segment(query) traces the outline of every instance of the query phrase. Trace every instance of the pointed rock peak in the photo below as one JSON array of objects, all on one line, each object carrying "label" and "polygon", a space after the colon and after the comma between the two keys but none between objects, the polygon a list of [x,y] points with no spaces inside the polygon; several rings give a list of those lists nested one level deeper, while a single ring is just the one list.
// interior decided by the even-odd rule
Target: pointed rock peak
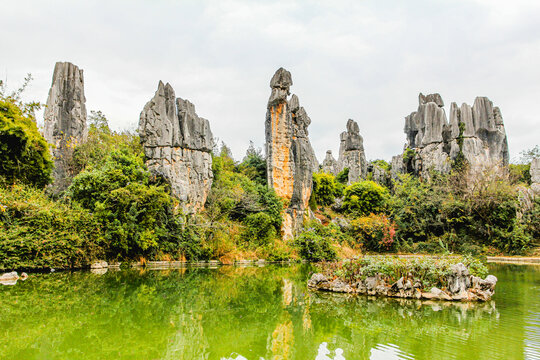
[{"label": "pointed rock peak", "polygon": [[276,71],[271,80],[270,85],[271,88],[278,88],[287,89],[287,91],[292,84],[293,84],[291,74],[290,72],[281,67]]},{"label": "pointed rock peak", "polygon": [[439,107],[444,107],[444,103],[440,94],[438,93],[423,95],[421,92],[419,95],[419,105],[423,105],[431,102],[435,103]]},{"label": "pointed rock peak", "polygon": [[291,112],[293,112],[293,113],[298,111],[300,107],[299,102],[298,96],[294,94],[290,97],[292,98],[288,101]]},{"label": "pointed rock peak", "polygon": [[347,132],[351,134],[355,134],[355,135],[360,133],[358,123],[352,119],[348,119],[346,127],[347,128]]}]

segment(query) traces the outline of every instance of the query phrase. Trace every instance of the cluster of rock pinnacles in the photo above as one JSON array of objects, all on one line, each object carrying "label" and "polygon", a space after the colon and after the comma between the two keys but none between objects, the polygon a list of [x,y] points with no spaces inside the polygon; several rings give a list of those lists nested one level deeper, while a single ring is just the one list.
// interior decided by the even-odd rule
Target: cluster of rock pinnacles
[{"label": "cluster of rock pinnacles", "polygon": [[[268,101],[265,125],[268,184],[284,202],[282,234],[283,238],[291,238],[298,232],[309,209],[308,204],[312,190],[312,174],[320,170],[336,175],[347,167],[349,184],[368,177],[379,182],[387,181],[390,174],[375,163],[367,163],[359,124],[350,118],[346,124],[346,130],[341,134],[338,160],[334,159],[331,151],[327,151],[326,156],[320,167],[308,137],[308,130],[311,120],[295,95],[290,95],[290,88],[293,84],[290,72],[280,67],[270,81],[271,94]],[[449,173],[453,159],[462,156],[475,168],[509,164],[507,139],[500,110],[487,97],[477,97],[472,107],[466,104],[459,106],[453,102],[450,107],[450,121],[447,120],[440,94],[420,95],[418,109],[405,118],[405,133],[407,137],[404,154],[392,157],[391,176],[408,171],[421,176],[429,176],[430,169]],[[160,81],[154,96],[141,111],[138,129],[148,168],[151,173],[162,178],[170,184],[172,195],[178,198],[184,212],[198,212],[203,208],[213,180],[211,151],[214,143],[209,121],[197,115],[193,104],[187,100],[175,97],[173,87]],[[54,145],[51,150],[55,163],[54,177],[56,186],[63,187],[69,183],[70,169],[66,167],[66,160],[75,145],[86,141],[87,131],[83,71],[73,64],[58,62],[56,66],[44,116],[44,135],[47,141]],[[534,177],[540,183],[537,159],[530,170]]]}]

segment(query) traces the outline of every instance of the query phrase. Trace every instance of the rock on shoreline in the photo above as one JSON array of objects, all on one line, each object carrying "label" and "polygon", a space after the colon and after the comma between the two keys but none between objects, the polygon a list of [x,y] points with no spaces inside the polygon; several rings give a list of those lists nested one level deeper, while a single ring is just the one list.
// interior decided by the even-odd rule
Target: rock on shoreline
[{"label": "rock on shoreline", "polygon": [[308,287],[317,290],[344,293],[350,293],[403,298],[434,300],[461,301],[489,301],[494,293],[497,279],[494,275],[489,275],[484,279],[469,274],[469,271],[464,264],[459,263],[452,266],[452,274],[447,279],[447,284],[444,290],[434,287],[426,292],[420,281],[410,274],[405,278],[404,276],[392,284],[387,283],[382,274],[378,274],[353,283],[349,283],[339,278],[329,278],[323,274],[319,273],[315,273],[308,281]]}]

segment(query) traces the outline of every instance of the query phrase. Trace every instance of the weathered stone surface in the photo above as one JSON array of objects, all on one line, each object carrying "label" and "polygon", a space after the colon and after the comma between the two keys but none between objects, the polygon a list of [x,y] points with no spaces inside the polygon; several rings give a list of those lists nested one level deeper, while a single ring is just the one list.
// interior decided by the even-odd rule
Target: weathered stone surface
[{"label": "weathered stone surface", "polygon": [[443,107],[444,105],[440,94],[420,95],[418,109],[405,118],[405,131],[407,138],[406,148],[414,149],[415,153],[414,157],[408,160],[406,164],[401,164],[397,158],[392,161],[392,176],[405,171],[412,172],[427,177],[432,169],[447,174],[451,169],[452,163],[461,153],[464,157],[472,170],[481,170],[494,166],[507,166],[509,157],[507,139],[500,110],[486,97],[477,97],[472,107],[464,103],[459,108],[455,102],[450,105],[450,119],[448,123]]},{"label": "weathered stone surface", "polygon": [[300,229],[308,204],[312,189],[312,173],[318,169],[318,163],[308,137],[308,127],[311,121],[304,108],[300,106],[298,98],[295,94],[288,101],[289,88],[292,84],[291,74],[286,70],[281,68],[276,71],[270,83],[271,93],[268,103],[265,127],[266,131],[266,146],[268,183],[285,202],[288,206],[283,214],[282,237],[289,239]]},{"label": "weathered stone surface", "polygon": [[354,282],[337,277],[332,274],[326,275],[319,273],[313,274],[308,281],[308,287],[312,289],[319,290],[346,293],[352,293],[392,297],[414,299],[457,301],[486,301],[490,300],[494,293],[497,280],[495,276],[489,275],[484,279],[470,275],[468,268],[463,263],[459,263],[451,267],[452,274],[447,278],[447,282],[442,290],[433,286],[429,291],[422,291],[423,286],[419,279],[415,279],[412,274],[402,277],[395,282],[391,283],[386,283],[392,278],[386,277],[383,273],[368,277],[364,280],[361,279]]},{"label": "weathered stone surface", "polygon": [[367,178],[369,178],[373,181],[379,184],[384,185],[389,185],[390,183],[391,175],[390,171],[388,171],[379,164],[375,162],[369,162],[367,165]]},{"label": "weathered stone surface", "polygon": [[358,181],[366,177],[367,171],[367,163],[364,150],[363,139],[360,133],[358,124],[354,120],[349,119],[346,126],[347,130],[340,135],[340,147],[338,161],[337,172],[341,172],[345,168],[349,168],[348,183],[350,184]]},{"label": "weathered stone surface", "polygon": [[326,173],[337,175],[338,171],[337,172],[338,165],[337,161],[335,159],[332,154],[332,150],[327,150],[325,159],[322,163],[322,168],[321,170]]},{"label": "weathered stone surface", "polygon": [[535,195],[540,196],[540,158],[536,158],[532,160],[530,169],[531,181],[531,188],[535,194]]},{"label": "weathered stone surface", "polygon": [[48,95],[47,104],[44,113],[44,127],[43,134],[46,140],[55,146],[51,149],[55,165],[53,173],[56,186],[61,189],[66,186],[73,175],[67,165],[71,158],[74,147],[78,144],[85,141],[87,136],[87,113],[85,103],[83,71],[73,64],[68,62],[57,62],[54,70],[51,88]]},{"label": "weathered stone surface", "polygon": [[145,106],[140,116],[139,127],[139,133],[144,149],[147,167],[154,175],[163,177],[171,186],[172,194],[179,199],[184,212],[195,212],[202,209],[213,181],[211,149],[213,142],[213,138],[208,120],[201,118],[196,114],[194,105],[187,100],[175,97],[175,93],[170,83],[165,85],[160,81],[154,97]]}]

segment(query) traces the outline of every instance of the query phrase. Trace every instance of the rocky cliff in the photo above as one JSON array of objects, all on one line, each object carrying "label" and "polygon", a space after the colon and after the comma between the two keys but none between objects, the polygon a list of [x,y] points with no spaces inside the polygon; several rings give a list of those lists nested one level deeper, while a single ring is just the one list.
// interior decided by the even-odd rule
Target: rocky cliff
[{"label": "rocky cliff", "polygon": [[449,172],[455,161],[463,158],[473,170],[481,170],[493,166],[507,166],[509,158],[507,140],[501,113],[498,107],[494,107],[492,102],[487,97],[477,97],[472,107],[464,103],[459,108],[455,102],[450,105],[450,120],[448,121],[443,107],[444,103],[439,93],[426,95],[420,94],[418,109],[405,118],[406,150],[401,157],[405,164],[397,164],[398,158],[393,159],[393,174],[405,171],[413,172],[423,176],[429,176],[429,171],[434,170],[445,173]]},{"label": "rocky cliff", "polygon": [[213,138],[208,120],[201,118],[196,114],[194,105],[187,100],[175,97],[175,93],[170,83],[165,85],[160,81],[154,97],[145,106],[140,116],[139,127],[139,133],[143,146],[146,159],[146,164],[151,172],[157,176],[161,176],[170,184],[172,194],[180,200],[184,212],[196,212],[203,208],[213,180],[211,151],[213,144]]},{"label": "rocky cliff", "polygon": [[292,83],[291,73],[280,67],[270,81],[271,93],[268,102],[265,126],[266,134],[267,172],[269,186],[274,189],[277,195],[285,201],[286,207],[283,214],[282,237],[289,239],[300,230],[312,191],[312,174],[318,167],[318,163],[308,137],[308,127],[311,121],[304,108],[300,106],[297,95],[293,95],[288,100],[289,90]]},{"label": "rocky cliff", "polygon": [[55,187],[62,189],[67,185],[72,175],[69,164],[73,151],[76,145],[86,140],[87,134],[87,113],[85,103],[83,71],[73,64],[68,62],[58,62],[55,66],[51,88],[48,95],[47,104],[44,113],[44,127],[43,134],[46,140],[55,146],[51,149],[55,165],[53,174]]},{"label": "rocky cliff", "polygon": [[530,169],[531,181],[531,188],[537,196],[540,196],[540,158],[536,158],[532,160]]},{"label": "rocky cliff", "polygon": [[337,163],[337,171],[338,173],[347,168],[349,169],[349,178],[348,183],[350,184],[358,181],[366,177],[367,171],[367,163],[363,143],[363,139],[360,133],[358,124],[354,120],[350,119],[347,121],[346,128],[348,130],[340,134],[340,144],[339,155]]}]

